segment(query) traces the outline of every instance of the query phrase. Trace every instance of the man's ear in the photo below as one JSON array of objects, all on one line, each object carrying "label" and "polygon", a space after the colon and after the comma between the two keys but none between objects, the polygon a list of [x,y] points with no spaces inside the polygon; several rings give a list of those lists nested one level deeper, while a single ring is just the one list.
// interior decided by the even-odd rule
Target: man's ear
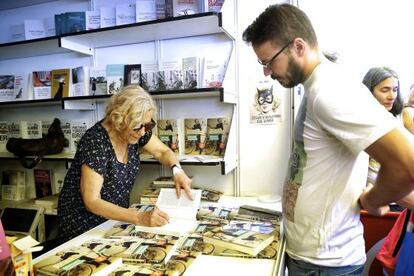
[{"label": "man's ear", "polygon": [[305,41],[301,38],[297,37],[299,38],[295,38],[292,43],[292,49],[296,54],[299,57],[303,57],[305,54],[307,47],[309,47],[309,46],[306,41]]}]

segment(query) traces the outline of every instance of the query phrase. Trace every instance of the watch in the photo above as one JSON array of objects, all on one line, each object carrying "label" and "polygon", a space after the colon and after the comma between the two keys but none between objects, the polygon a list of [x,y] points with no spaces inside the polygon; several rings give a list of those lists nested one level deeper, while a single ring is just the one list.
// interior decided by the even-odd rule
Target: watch
[{"label": "watch", "polygon": [[179,164],[175,164],[171,166],[171,168],[173,175],[174,175],[182,171],[183,171],[183,170],[180,164],[178,163]]}]

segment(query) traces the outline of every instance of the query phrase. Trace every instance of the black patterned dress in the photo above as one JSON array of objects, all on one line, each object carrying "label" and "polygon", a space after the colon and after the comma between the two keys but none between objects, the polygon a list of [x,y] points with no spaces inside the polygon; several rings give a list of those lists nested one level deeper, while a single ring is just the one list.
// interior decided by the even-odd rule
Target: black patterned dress
[{"label": "black patterned dress", "polygon": [[124,164],[118,161],[106,130],[102,125],[100,121],[86,131],[79,143],[75,157],[65,178],[63,187],[59,195],[58,208],[58,236],[63,240],[68,240],[106,221],[104,217],[99,216],[92,213],[87,210],[81,197],[80,188],[81,166],[85,164],[102,176],[104,180],[101,191],[101,197],[102,199],[122,207],[128,207],[130,193],[133,187],[140,165],[140,161],[138,152],[138,148],[144,146],[150,139],[152,133],[148,132],[141,138],[137,144],[132,145],[128,145],[128,163]]}]

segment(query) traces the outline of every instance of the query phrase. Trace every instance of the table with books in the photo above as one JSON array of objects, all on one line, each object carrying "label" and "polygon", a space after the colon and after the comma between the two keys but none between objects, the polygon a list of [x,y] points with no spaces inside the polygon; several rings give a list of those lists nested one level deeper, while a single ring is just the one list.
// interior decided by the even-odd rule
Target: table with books
[{"label": "table with books", "polygon": [[[265,204],[260,202],[255,197],[239,197],[221,196],[220,200],[215,203],[202,201],[197,210],[197,220],[193,220],[193,226],[188,228],[191,223],[187,224],[186,228],[157,227],[153,228],[132,225],[127,223],[109,220],[102,224],[33,260],[39,275],[56,275],[60,274],[71,275],[96,275],[146,275],[284,275],[283,263],[284,249],[285,244],[281,230],[281,217],[279,212],[281,208],[280,203]],[[148,204],[135,204],[130,207],[141,210],[150,210],[155,206]],[[257,206],[263,209],[250,209],[249,206]]]}]

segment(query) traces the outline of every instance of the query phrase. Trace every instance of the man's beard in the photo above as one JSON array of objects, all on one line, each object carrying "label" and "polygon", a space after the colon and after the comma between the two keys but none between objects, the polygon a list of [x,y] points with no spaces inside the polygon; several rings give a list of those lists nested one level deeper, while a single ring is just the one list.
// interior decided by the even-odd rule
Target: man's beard
[{"label": "man's beard", "polygon": [[298,65],[291,56],[289,56],[288,65],[288,66],[285,78],[288,82],[280,82],[275,76],[271,76],[273,80],[278,80],[278,81],[283,87],[288,88],[292,88],[303,82],[305,78],[303,70]]}]

